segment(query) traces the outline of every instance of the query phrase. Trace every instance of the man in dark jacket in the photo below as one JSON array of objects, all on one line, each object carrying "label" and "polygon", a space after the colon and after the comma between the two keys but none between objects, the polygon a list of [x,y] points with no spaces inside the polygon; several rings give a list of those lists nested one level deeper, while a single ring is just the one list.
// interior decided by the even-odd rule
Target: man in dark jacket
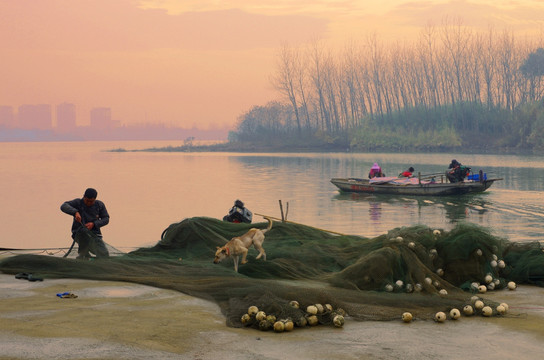
[{"label": "man in dark jacket", "polygon": [[91,187],[85,190],[84,197],[64,202],[60,207],[61,211],[74,217],[72,228],[72,237],[78,244],[78,259],[90,259],[90,252],[95,254],[97,258],[105,258],[109,256],[109,253],[102,238],[101,228],[109,223],[110,218],[104,203],[96,199],[97,195],[97,191]]},{"label": "man in dark jacket", "polygon": [[446,174],[447,177],[451,183],[453,183],[462,182],[470,172],[471,168],[466,166],[464,166],[459,162],[457,160],[453,159],[450,164],[448,168],[448,172]]}]

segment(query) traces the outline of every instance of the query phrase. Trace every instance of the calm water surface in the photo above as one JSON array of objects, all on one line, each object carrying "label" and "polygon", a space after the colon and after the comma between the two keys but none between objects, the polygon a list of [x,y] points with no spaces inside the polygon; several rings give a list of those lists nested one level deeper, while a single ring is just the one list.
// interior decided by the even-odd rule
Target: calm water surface
[{"label": "calm water surface", "polygon": [[[2,193],[0,247],[23,248],[63,247],[71,245],[70,231],[71,217],[60,212],[59,207],[63,201],[81,197],[86,187],[95,187],[110,212],[111,222],[103,231],[105,240],[114,246],[124,248],[153,245],[158,241],[162,232],[169,224],[194,216],[223,217],[236,199],[241,199],[255,213],[280,217],[279,200],[289,204],[288,220],[336,232],[373,237],[398,227],[420,224],[449,230],[458,222],[472,222],[492,229],[497,234],[514,241],[544,240],[544,161],[536,156],[509,156],[450,154],[294,154],[290,153],[270,154],[112,152],[104,151],[118,148],[133,149],[181,145],[170,142],[74,142],[52,143],[0,143],[0,182]],[[376,196],[340,194],[330,182],[331,177],[365,177],[373,162],[378,161],[388,175],[396,175],[410,166],[423,173],[443,172],[453,157],[476,170],[482,169],[491,177],[504,178],[484,193],[467,196],[443,198]],[[260,216],[254,216],[254,222],[264,221]]]}]

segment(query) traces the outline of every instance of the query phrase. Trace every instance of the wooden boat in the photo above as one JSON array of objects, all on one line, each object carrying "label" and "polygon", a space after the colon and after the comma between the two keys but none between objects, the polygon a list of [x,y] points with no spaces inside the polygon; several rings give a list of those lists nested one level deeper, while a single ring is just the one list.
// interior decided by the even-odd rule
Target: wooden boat
[{"label": "wooden boat", "polygon": [[441,196],[454,195],[458,195],[470,193],[478,193],[487,190],[495,181],[502,180],[501,178],[487,179],[487,177],[481,176],[476,178],[454,183],[448,182],[442,178],[437,181],[433,179],[422,179],[421,177],[411,178],[405,178],[385,177],[369,179],[349,178],[334,178],[330,181],[342,192],[348,192],[378,194],[409,195]]}]

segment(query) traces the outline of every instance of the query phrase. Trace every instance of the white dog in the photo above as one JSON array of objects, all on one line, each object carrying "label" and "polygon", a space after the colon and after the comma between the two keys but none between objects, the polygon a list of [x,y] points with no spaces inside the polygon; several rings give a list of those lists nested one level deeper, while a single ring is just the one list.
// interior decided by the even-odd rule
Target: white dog
[{"label": "white dog", "polygon": [[255,258],[259,260],[262,256],[265,261],[266,259],[266,254],[262,245],[265,238],[264,234],[272,228],[272,221],[268,218],[265,219],[270,223],[266,229],[262,229],[253,228],[241,236],[234,237],[222,247],[218,247],[215,256],[214,263],[220,263],[224,258],[232,257],[234,261],[234,270],[238,273],[238,268],[239,256],[242,255],[241,265],[247,263],[246,257],[249,249],[252,245],[259,251],[259,255]]}]

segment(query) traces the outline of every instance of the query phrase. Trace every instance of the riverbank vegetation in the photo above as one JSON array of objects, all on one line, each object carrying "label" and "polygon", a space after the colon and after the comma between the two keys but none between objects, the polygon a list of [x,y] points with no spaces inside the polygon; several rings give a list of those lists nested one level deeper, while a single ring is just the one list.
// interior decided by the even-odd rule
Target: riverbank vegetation
[{"label": "riverbank vegetation", "polygon": [[361,44],[352,43],[338,53],[317,42],[306,48],[284,45],[278,53],[276,70],[271,81],[283,99],[260,106],[255,106],[239,117],[236,129],[229,134],[229,143],[221,145],[231,149],[306,150],[393,151],[475,151],[544,152],[544,108],[542,96],[544,92],[544,52],[542,38],[519,37],[508,31],[498,32],[490,28],[486,33],[476,33],[456,22],[451,22],[439,27],[427,27],[413,43],[398,43],[387,45],[372,35]]}]

